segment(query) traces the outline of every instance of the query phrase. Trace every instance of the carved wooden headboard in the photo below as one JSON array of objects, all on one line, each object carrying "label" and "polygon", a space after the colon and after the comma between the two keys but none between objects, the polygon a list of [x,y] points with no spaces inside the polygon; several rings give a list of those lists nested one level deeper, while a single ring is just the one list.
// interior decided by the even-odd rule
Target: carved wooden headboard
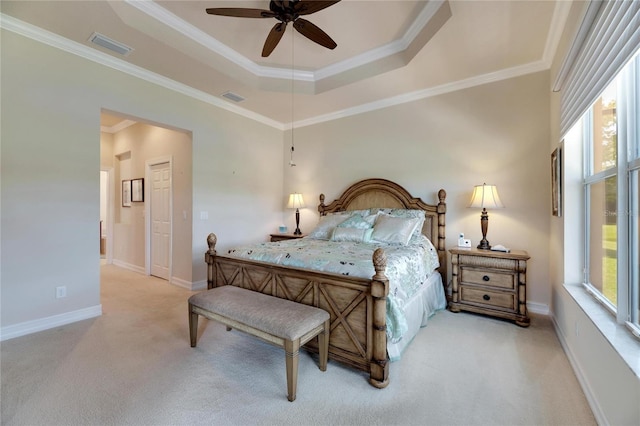
[{"label": "carved wooden headboard", "polygon": [[435,205],[427,204],[419,198],[412,197],[404,188],[397,184],[388,180],[375,178],[363,180],[352,185],[337,199],[325,205],[325,195],[321,194],[318,209],[321,216],[333,212],[349,210],[357,210],[371,208],[393,208],[416,209],[425,210],[425,221],[421,232],[429,239],[437,249],[440,262],[439,270],[446,288],[447,278],[447,262],[445,244],[445,236],[446,192],[443,188],[438,191],[439,202]]}]

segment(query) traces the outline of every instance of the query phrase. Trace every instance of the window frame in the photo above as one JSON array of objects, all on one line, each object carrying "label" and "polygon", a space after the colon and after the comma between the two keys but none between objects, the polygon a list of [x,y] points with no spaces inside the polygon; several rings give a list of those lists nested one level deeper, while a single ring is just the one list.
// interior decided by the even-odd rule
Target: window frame
[{"label": "window frame", "polygon": [[[638,190],[640,186],[640,120],[638,116],[640,100],[640,57],[637,53],[614,78],[618,79],[616,99],[617,144],[616,165],[608,169],[593,173],[594,144],[593,121],[594,101],[582,118],[583,167],[584,223],[584,263],[583,286],[608,312],[615,316],[617,322],[626,326],[635,337],[640,338],[640,317],[639,306],[640,282],[640,266],[631,259],[638,259],[640,254],[640,224],[634,222],[640,206],[640,194]],[[616,285],[617,299],[616,306],[612,303],[591,283],[590,276],[591,207],[590,189],[593,184],[604,182],[615,175],[617,181],[616,190],[617,276]],[[637,181],[631,180],[637,176]]]}]

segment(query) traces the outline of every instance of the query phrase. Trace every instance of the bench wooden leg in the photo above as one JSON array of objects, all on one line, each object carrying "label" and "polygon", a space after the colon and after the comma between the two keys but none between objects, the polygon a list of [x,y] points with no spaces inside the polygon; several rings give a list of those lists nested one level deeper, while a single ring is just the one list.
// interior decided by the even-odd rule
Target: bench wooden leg
[{"label": "bench wooden leg", "polygon": [[196,347],[197,339],[198,314],[193,312],[192,310],[192,306],[193,305],[189,304],[189,323],[190,337],[190,341],[191,347]]},{"label": "bench wooden leg", "polygon": [[290,401],[294,401],[296,397],[296,393],[298,372],[300,340],[298,339],[294,341],[290,341],[286,340],[285,343],[286,371],[287,380],[288,400]]},{"label": "bench wooden leg", "polygon": [[318,337],[319,363],[319,367],[322,371],[326,371],[328,359],[329,338],[330,332],[330,320],[327,320],[324,325],[324,331],[319,334]]}]

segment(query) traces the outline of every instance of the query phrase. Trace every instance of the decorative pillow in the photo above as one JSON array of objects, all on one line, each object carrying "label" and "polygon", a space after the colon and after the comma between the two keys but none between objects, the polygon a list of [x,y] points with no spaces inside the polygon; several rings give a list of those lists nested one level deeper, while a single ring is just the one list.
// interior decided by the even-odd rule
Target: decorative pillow
[{"label": "decorative pillow", "polygon": [[373,229],[372,240],[385,243],[391,243],[407,245],[417,227],[421,224],[420,218],[411,218],[395,217],[385,214],[379,214]]},{"label": "decorative pillow", "polygon": [[336,227],[333,232],[331,239],[332,241],[343,242],[370,242],[373,231],[373,228],[363,229],[354,228]]},{"label": "decorative pillow", "polygon": [[370,211],[370,209],[365,209],[361,210],[346,210],[327,213],[327,215],[345,215],[350,217],[351,216],[356,215],[365,216],[369,215]]},{"label": "decorative pillow", "polygon": [[370,208],[372,214],[376,213],[381,214],[387,214],[394,217],[409,218],[416,218],[420,219],[419,225],[414,232],[412,236],[417,236],[421,235],[423,226],[425,219],[425,211],[418,209],[411,209],[389,208]]},{"label": "decorative pillow", "polygon": [[346,228],[367,229],[372,228],[374,224],[377,215],[369,215],[364,217],[358,214],[355,214],[343,222],[338,225],[339,228]]},{"label": "decorative pillow", "polygon": [[315,239],[325,240],[329,240],[335,227],[342,222],[346,220],[349,216],[341,215],[329,215],[325,216],[321,216],[320,220],[316,227],[309,233],[308,238]]}]

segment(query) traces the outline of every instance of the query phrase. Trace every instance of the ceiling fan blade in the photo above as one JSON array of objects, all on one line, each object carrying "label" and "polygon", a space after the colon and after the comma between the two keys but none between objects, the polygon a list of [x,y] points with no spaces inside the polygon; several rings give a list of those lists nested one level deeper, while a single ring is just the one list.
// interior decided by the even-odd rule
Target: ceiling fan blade
[{"label": "ceiling fan blade", "polygon": [[293,24],[295,29],[303,35],[313,41],[329,49],[334,49],[337,45],[333,39],[317,26],[305,19],[300,18],[295,20]]},{"label": "ceiling fan blade", "polygon": [[300,0],[294,4],[294,10],[300,15],[306,15],[314,13],[333,5],[339,2],[341,0],[328,1],[306,0]]},{"label": "ceiling fan blade", "polygon": [[235,17],[250,18],[267,18],[274,17],[277,15],[275,13],[269,10],[260,9],[242,8],[207,8],[206,13],[214,15]]},{"label": "ceiling fan blade", "polygon": [[279,22],[274,26],[268,35],[264,45],[262,53],[262,57],[268,57],[275,48],[281,39],[287,27],[287,23]]}]

